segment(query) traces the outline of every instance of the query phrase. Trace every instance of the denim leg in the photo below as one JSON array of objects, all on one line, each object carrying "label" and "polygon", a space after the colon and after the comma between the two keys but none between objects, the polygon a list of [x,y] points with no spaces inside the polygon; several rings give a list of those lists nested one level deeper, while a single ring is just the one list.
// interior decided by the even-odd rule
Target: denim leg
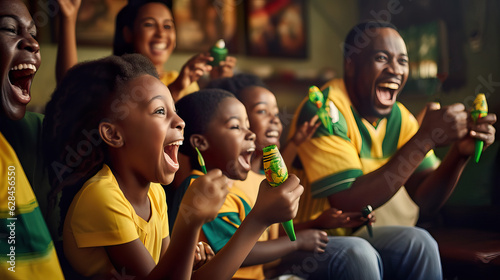
[{"label": "denim leg", "polygon": [[282,274],[293,274],[302,278],[309,279],[333,279],[338,280],[349,279],[353,280],[368,279],[382,279],[382,265],[380,256],[368,242],[361,238],[348,236],[330,236],[327,246],[324,253],[317,253],[301,251],[295,252],[283,257],[281,262],[277,269]]},{"label": "denim leg", "polygon": [[403,279],[442,280],[442,270],[438,247],[437,243],[427,231],[416,227],[394,226],[373,227],[373,238],[370,238],[365,230],[361,231],[357,236],[366,239],[379,253],[382,259],[384,270],[384,279]]}]

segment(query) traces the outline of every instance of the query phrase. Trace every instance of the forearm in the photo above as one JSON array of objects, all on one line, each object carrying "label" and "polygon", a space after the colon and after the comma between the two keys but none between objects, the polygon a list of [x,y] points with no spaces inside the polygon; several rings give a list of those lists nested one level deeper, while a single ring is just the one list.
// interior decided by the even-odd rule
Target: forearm
[{"label": "forearm", "polygon": [[147,279],[168,279],[178,279],[190,279],[192,272],[195,248],[198,241],[199,234],[202,224],[191,220],[189,224],[182,220],[184,219],[177,219],[175,223],[171,236],[171,240],[167,251],[156,266]]},{"label": "forearm", "polygon": [[67,18],[61,15],[59,30],[58,46],[57,51],[56,74],[56,78],[58,85],[68,70],[78,62],[77,54],[76,35],[75,31],[76,25],[76,18],[75,20]]},{"label": "forearm", "polygon": [[171,93],[173,100],[176,101],[178,100],[181,93],[184,88],[182,84],[182,82],[180,78],[178,77],[175,81],[168,85],[168,87]]},{"label": "forearm", "polygon": [[354,181],[349,189],[337,193],[329,196],[329,201],[332,207],[341,209],[345,212],[352,212],[359,211],[368,204],[376,209],[388,201],[407,181],[426,156],[425,155],[434,147],[433,141],[427,141],[426,138],[417,133],[414,137],[409,140],[388,162],[378,169],[374,171],[359,177]]},{"label": "forearm", "polygon": [[446,201],[452,193],[469,158],[469,157],[460,155],[455,145],[454,144],[438,168],[431,173],[420,183],[412,197],[419,207],[423,214],[432,214],[438,211]]},{"label": "forearm", "polygon": [[249,266],[262,264],[273,261],[289,253],[293,252],[297,250],[297,241],[293,242],[289,240],[288,236],[283,236],[277,239],[260,242],[257,242],[245,260],[242,266]]},{"label": "forearm", "polygon": [[212,260],[193,273],[192,279],[230,279],[242,264],[254,246],[260,236],[269,225],[264,224],[257,219],[252,213],[252,210],[247,217],[243,221],[239,228],[228,242],[215,256]]}]

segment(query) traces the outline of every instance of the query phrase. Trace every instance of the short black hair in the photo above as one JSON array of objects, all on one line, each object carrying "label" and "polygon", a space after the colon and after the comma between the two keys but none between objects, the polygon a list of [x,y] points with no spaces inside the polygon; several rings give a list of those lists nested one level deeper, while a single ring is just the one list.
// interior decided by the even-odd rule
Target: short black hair
[{"label": "short black hair", "polygon": [[246,89],[250,87],[262,87],[268,89],[266,85],[261,78],[255,75],[251,74],[241,73],[228,78],[224,78],[213,80],[204,88],[217,88],[226,90],[232,93],[240,100],[242,100],[242,92]]},{"label": "short black hair", "polygon": [[344,59],[346,60],[350,59],[353,53],[359,53],[359,47],[357,42],[367,29],[374,28],[391,28],[399,32],[395,25],[389,22],[370,20],[371,21],[366,21],[359,23],[352,28],[348,33],[344,41],[343,50]]},{"label": "short black hair", "polygon": [[116,55],[130,54],[135,52],[132,44],[126,42],[123,33],[123,28],[127,27],[131,30],[133,30],[134,23],[137,17],[139,9],[143,6],[150,3],[159,3],[164,4],[172,13],[172,1],[164,0],[129,0],[129,3],[120,10],[116,17],[114,38],[113,43],[113,54]]},{"label": "short black hair", "polygon": [[129,54],[121,57],[113,56],[78,64],[69,70],[54,92],[45,109],[46,113],[43,124],[43,139],[44,155],[48,170],[49,178],[52,187],[51,198],[54,199],[59,192],[64,191],[60,202],[62,222],[73,198],[86,181],[101,169],[107,158],[107,149],[104,145],[98,131],[99,124],[114,112],[112,103],[119,99],[120,93],[127,83],[137,77],[144,75],[149,75],[159,78],[154,66],[149,59],[139,54]]},{"label": "short black hair", "polygon": [[[221,89],[213,88],[211,89],[204,89],[190,94],[182,98],[175,104],[177,113],[185,122],[184,137],[185,141],[189,143],[190,137],[195,134],[205,134],[209,124],[211,121],[221,101],[227,98],[236,98],[231,92]],[[179,151],[185,155],[189,156],[191,165],[193,167],[198,165],[196,152],[190,144],[185,144],[180,147]]]}]

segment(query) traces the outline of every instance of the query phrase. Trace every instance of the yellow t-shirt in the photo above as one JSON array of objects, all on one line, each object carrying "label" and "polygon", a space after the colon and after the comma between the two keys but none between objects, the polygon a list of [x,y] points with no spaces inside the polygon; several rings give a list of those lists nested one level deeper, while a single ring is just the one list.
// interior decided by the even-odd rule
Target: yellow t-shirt
[{"label": "yellow t-shirt", "polygon": [[[310,140],[303,143],[298,147],[298,155],[302,164],[304,178],[301,182],[307,190],[301,199],[296,221],[304,221],[316,218],[323,211],[330,207],[327,197],[333,194],[349,188],[358,177],[371,172],[384,165],[418,130],[418,123],[411,113],[399,102],[394,105],[390,115],[379,120],[377,124],[372,124],[360,116],[350,102],[343,80],[339,79],[333,81],[326,85],[323,91],[326,101],[326,106],[332,121],[333,134],[330,134],[327,128],[321,125]],[[403,187],[387,202],[376,210],[377,220],[374,226],[395,225],[401,225],[414,226],[418,218],[418,208]],[[318,111],[316,106],[305,99],[299,107],[292,123],[290,135],[294,133],[296,126],[311,118]],[[416,172],[436,165],[439,161],[431,150],[417,169]],[[349,230],[338,230],[336,234],[349,234]]]},{"label": "yellow t-shirt", "polygon": [[36,198],[22,166],[15,152],[2,133],[0,131],[0,183],[0,231],[0,279],[64,279],[51,237],[44,220]]},{"label": "yellow t-shirt", "polygon": [[[166,85],[167,86],[169,85],[176,80],[179,75],[180,74],[176,71],[165,71],[160,77],[160,81]],[[197,82],[193,82],[192,84],[182,91],[181,91],[177,100],[189,94],[200,90],[198,85]]]},{"label": "yellow t-shirt", "polygon": [[166,199],[164,191],[160,184],[151,183],[148,194],[151,205],[151,216],[148,222],[137,215],[133,207],[124,195],[109,167],[105,165],[98,173],[86,182],[74,198],[67,213],[63,230],[63,244],[66,257],[75,270],[84,276],[107,275],[113,271],[113,267],[104,248],[106,246],[122,244],[138,239],[143,243],[155,262],[158,263],[161,252],[162,239],[166,238],[169,232]]}]

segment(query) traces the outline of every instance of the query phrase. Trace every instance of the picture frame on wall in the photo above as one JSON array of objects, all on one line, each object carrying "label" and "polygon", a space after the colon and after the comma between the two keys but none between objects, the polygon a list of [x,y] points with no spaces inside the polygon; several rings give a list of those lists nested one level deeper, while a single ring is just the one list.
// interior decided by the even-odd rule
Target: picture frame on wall
[{"label": "picture frame on wall", "polygon": [[82,0],[82,2],[78,14],[76,26],[76,38],[78,44],[102,46],[112,46],[114,36],[116,17],[118,13],[128,2],[127,0]]},{"label": "picture frame on wall", "polygon": [[440,91],[442,83],[446,80],[449,70],[449,62],[446,54],[448,48],[447,41],[445,40],[447,32],[445,23],[441,20],[437,20],[424,23],[412,25],[398,30],[406,43],[409,59],[410,74],[407,81],[404,92],[414,93],[420,94],[433,95]]},{"label": "picture frame on wall", "polygon": [[242,8],[243,0],[177,0],[173,2],[173,11],[177,36],[177,44],[176,49],[179,51],[204,52],[208,51],[219,39],[223,39],[230,53],[234,53],[238,51],[238,16],[241,12]]},{"label": "picture frame on wall", "polygon": [[307,58],[308,43],[307,24],[307,2],[304,0],[270,0],[266,1],[256,0],[247,0],[245,5],[246,21],[246,46],[247,54],[251,56],[268,57],[302,58]]}]

